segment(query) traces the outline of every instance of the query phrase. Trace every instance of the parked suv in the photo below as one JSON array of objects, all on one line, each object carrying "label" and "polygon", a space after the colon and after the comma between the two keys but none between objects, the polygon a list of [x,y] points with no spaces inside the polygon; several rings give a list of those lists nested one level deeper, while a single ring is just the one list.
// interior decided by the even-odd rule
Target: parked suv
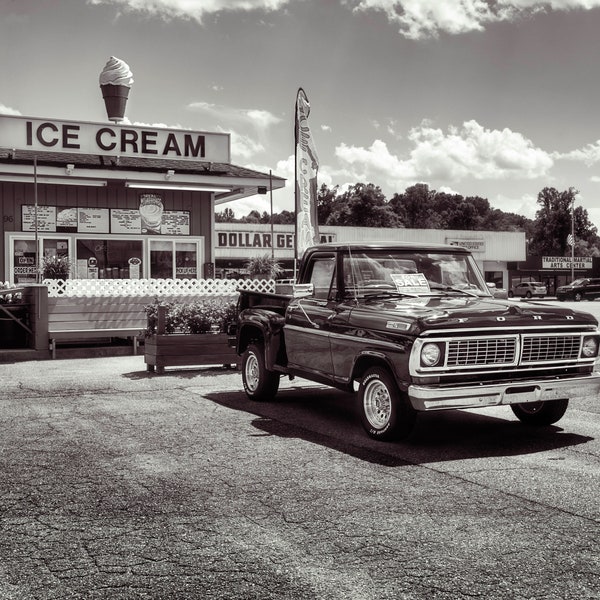
[{"label": "parked suv", "polygon": [[600,279],[596,278],[580,278],[568,285],[559,287],[556,293],[557,299],[561,301],[568,300],[580,301],[584,299],[591,300],[600,297]]},{"label": "parked suv", "polygon": [[539,282],[522,282],[512,288],[508,294],[510,298],[515,296],[528,298],[535,297],[543,298],[547,293],[547,287],[543,284]]}]

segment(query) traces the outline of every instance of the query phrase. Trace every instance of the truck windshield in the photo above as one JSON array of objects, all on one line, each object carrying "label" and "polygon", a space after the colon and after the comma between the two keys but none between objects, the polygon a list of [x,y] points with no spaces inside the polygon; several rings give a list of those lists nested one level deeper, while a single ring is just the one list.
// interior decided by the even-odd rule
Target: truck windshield
[{"label": "truck windshield", "polygon": [[491,296],[489,290],[483,279],[475,262],[471,256],[463,253],[404,250],[383,251],[381,250],[355,251],[350,250],[343,258],[344,287],[346,295],[364,297],[380,292],[396,292],[409,295],[426,296],[442,294],[459,294],[483,296]]}]

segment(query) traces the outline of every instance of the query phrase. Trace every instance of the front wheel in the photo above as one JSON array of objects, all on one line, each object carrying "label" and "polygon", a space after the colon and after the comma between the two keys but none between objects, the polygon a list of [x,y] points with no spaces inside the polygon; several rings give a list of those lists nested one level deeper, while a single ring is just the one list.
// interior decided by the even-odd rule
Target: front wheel
[{"label": "front wheel", "polygon": [[518,404],[511,405],[511,409],[520,421],[528,425],[541,426],[545,426],[553,424],[560,420],[567,410],[569,399],[560,399],[557,400]]},{"label": "front wheel", "polygon": [[264,355],[264,348],[262,344],[254,343],[249,344],[242,357],[242,376],[244,389],[247,396],[251,399],[257,401],[266,401],[274,398],[278,390],[280,379],[279,374],[266,369]]},{"label": "front wheel", "polygon": [[371,438],[384,441],[397,440],[407,437],[411,432],[414,426],[417,414],[406,395],[401,393],[390,373],[383,367],[374,367],[367,370],[360,381],[358,392],[361,421],[366,431]]},{"label": "front wheel", "polygon": [[574,301],[579,302],[583,299],[582,294],[580,292],[576,292],[574,296]]}]

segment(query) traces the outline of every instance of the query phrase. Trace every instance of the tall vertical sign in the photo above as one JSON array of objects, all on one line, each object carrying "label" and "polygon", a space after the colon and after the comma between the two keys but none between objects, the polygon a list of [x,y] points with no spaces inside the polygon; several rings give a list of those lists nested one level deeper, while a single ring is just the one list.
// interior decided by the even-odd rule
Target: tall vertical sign
[{"label": "tall vertical sign", "polygon": [[317,184],[318,158],[308,123],[308,117],[310,113],[310,104],[304,90],[300,88],[297,95],[295,113],[295,200],[296,222],[295,232],[296,244],[296,259],[301,258],[305,249],[318,242],[317,197]]}]

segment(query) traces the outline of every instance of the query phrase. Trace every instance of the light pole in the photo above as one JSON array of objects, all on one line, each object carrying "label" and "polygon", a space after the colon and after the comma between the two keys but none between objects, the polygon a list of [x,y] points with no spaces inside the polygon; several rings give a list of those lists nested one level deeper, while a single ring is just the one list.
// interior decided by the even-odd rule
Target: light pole
[{"label": "light pole", "polygon": [[573,194],[573,197],[571,213],[571,234],[570,238],[571,244],[571,282],[575,281],[574,280],[574,246],[575,242],[574,231],[574,218],[575,198],[575,194]]}]

